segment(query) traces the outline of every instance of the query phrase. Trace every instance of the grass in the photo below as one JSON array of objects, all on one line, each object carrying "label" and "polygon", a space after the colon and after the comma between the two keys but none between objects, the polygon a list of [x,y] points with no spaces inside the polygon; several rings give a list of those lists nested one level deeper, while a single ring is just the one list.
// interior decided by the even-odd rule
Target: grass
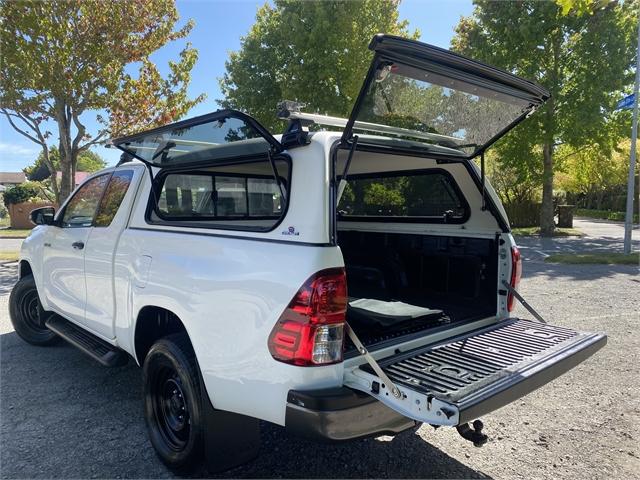
[{"label": "grass", "polygon": [[31,233],[31,229],[15,229],[7,228],[5,229],[0,229],[0,238],[25,238]]},{"label": "grass", "polygon": [[632,254],[597,252],[593,252],[591,253],[568,253],[551,255],[545,258],[545,262],[551,263],[572,264],[598,264],[621,265],[639,265],[640,261],[640,252],[630,253]]},{"label": "grass", "polygon": [[0,251],[0,262],[18,261],[19,253],[18,251],[7,251],[9,252]]},{"label": "grass", "polygon": [[[540,227],[518,227],[512,229],[512,234],[518,236],[540,236]],[[558,227],[554,229],[553,237],[559,237],[576,236],[580,237],[584,235],[579,229],[573,228],[560,228]]]}]

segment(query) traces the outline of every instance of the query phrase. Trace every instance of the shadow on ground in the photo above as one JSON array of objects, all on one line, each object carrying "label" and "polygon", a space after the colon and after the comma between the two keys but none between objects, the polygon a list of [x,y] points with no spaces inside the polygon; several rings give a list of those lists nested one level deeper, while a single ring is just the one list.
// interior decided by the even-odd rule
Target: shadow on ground
[{"label": "shadow on ground", "polygon": [[[142,413],[140,369],[131,362],[128,366],[112,369],[101,367],[72,347],[63,343],[50,347],[34,347],[23,343],[15,333],[0,335],[0,376],[2,449],[1,450],[2,478],[86,478],[93,477],[164,478],[172,476],[157,459],[148,441]],[[219,475],[219,477],[270,478],[309,478],[314,477],[357,478],[488,478],[485,474],[470,468],[427,443],[412,431],[393,438],[369,439],[342,444],[320,444],[289,436],[282,428],[264,423],[262,430],[262,447],[260,456],[251,463]]]}]

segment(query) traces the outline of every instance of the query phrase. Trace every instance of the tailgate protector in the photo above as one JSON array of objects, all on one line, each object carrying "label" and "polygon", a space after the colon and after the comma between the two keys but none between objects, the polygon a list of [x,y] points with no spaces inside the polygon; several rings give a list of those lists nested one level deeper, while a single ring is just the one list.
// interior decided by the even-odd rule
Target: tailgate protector
[{"label": "tailgate protector", "polygon": [[345,385],[370,393],[388,406],[413,419],[433,424],[452,425],[463,423],[503,406],[554,379],[583,361],[607,343],[604,334],[584,333],[565,328],[519,319],[510,319],[487,328],[464,335],[442,343],[399,354],[378,362],[385,374],[402,393],[400,400],[392,397],[374,371],[366,364],[345,372]]}]

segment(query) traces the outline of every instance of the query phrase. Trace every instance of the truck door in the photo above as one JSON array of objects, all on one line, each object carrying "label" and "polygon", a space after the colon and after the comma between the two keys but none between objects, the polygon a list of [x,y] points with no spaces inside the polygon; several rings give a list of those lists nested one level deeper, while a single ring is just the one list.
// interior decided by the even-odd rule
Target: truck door
[{"label": "truck door", "polygon": [[48,302],[53,310],[65,317],[76,322],[83,322],[86,296],[85,272],[84,268],[85,248],[92,226],[93,220],[99,203],[110,176],[108,173],[90,179],[77,190],[63,208],[57,219],[58,228],[52,229],[50,240],[44,244],[43,260],[44,284],[44,292]]},{"label": "truck door", "polygon": [[128,220],[129,208],[121,208],[121,205],[130,205],[136,189],[130,187],[135,175],[135,170],[131,168],[116,169],[110,177],[109,182],[103,195],[85,246],[85,276],[87,292],[83,322],[90,330],[106,338],[115,338],[114,324],[115,306],[116,299],[114,293],[114,257],[118,242]]}]

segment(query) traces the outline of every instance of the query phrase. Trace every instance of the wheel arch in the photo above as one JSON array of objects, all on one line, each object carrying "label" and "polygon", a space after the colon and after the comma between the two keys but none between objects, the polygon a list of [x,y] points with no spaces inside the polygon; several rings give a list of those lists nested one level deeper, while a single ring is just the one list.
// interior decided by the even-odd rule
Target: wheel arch
[{"label": "wheel arch", "polygon": [[180,317],[169,309],[153,305],[148,305],[141,308],[136,318],[133,343],[135,358],[138,364],[142,365],[147,354],[153,344],[162,338],[175,333],[185,333],[189,339],[189,342],[193,345],[187,330]]},{"label": "wheel arch", "polygon": [[21,260],[19,263],[19,279],[21,279],[26,276],[31,274],[32,276],[33,274],[33,270],[28,260]]}]

